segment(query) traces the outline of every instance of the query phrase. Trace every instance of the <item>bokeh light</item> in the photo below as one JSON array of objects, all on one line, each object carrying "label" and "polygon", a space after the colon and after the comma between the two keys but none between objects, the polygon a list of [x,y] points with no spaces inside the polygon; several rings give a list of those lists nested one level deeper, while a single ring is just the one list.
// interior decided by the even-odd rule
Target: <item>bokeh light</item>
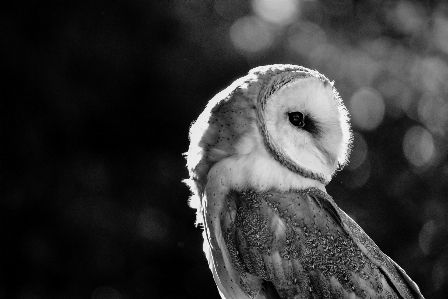
[{"label": "bokeh light", "polygon": [[353,146],[350,155],[350,162],[346,167],[350,170],[354,170],[356,169],[366,160],[368,152],[368,147],[367,143],[364,138],[363,135],[357,132],[353,132]]},{"label": "bokeh light", "polygon": [[436,44],[441,51],[448,54],[448,17],[443,15],[442,13],[437,13],[434,19],[434,29],[433,34],[434,34],[433,38],[434,38]]},{"label": "bokeh light", "polygon": [[243,17],[235,21],[235,23],[231,26],[230,31],[230,37],[232,42],[237,49],[247,52],[251,53],[255,53],[266,49],[272,44],[274,36],[269,25],[264,22],[259,18],[255,16],[246,16],[248,17]]},{"label": "bokeh light", "polygon": [[424,27],[424,19],[422,15],[422,10],[418,3],[412,3],[409,1],[399,1],[394,9],[389,12],[391,20],[395,25],[397,29],[407,34],[412,34],[420,30]]},{"label": "bokeh light", "polygon": [[300,1],[296,0],[279,0],[275,1],[267,0],[253,0],[252,5],[254,12],[261,18],[269,22],[280,25],[285,25],[292,22],[296,19],[299,12],[299,7]]},{"label": "bokeh light", "polygon": [[435,93],[443,93],[447,91],[446,81],[448,78],[448,67],[447,62],[438,57],[424,57],[426,58],[416,59],[413,66],[411,73],[413,81],[420,84],[420,88],[424,91]]},{"label": "bokeh light", "polygon": [[365,159],[362,164],[357,167],[357,168],[352,170],[349,175],[348,179],[344,181],[345,186],[346,186],[351,189],[354,189],[359,188],[365,185],[368,181],[371,175],[371,164],[369,160]]},{"label": "bokeh light", "polygon": [[352,116],[352,121],[355,127],[358,127],[359,129],[368,131],[373,130],[381,123],[384,117],[385,111],[385,105],[383,100],[380,94],[376,91],[372,89],[368,88],[362,88],[355,92],[352,96],[349,103],[349,110]]},{"label": "bokeh light", "polygon": [[403,142],[403,150],[406,157],[410,163],[417,167],[424,166],[431,162],[434,157],[435,153],[435,147],[433,138],[430,132],[424,128],[420,126],[414,126],[409,128],[404,137]]},{"label": "bokeh light", "polygon": [[326,43],[326,35],[324,31],[316,24],[312,22],[302,21],[296,24],[289,29],[289,33],[287,46],[289,47],[291,51],[304,56],[308,55],[314,52],[316,48],[321,45]]},{"label": "bokeh light", "polygon": [[434,237],[437,229],[435,221],[432,219],[425,223],[420,232],[419,237],[419,246],[422,251],[427,255],[430,253],[432,242],[434,241]]},{"label": "bokeh light", "polygon": [[421,98],[418,103],[418,114],[421,121],[432,133],[444,136],[446,135],[448,128],[448,101],[440,95],[429,93],[425,93]]}]

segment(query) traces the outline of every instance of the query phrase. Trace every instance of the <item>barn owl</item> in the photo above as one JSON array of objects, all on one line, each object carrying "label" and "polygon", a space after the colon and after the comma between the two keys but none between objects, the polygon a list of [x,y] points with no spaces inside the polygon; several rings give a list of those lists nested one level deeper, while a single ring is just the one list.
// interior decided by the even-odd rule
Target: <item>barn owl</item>
[{"label": "barn owl", "polygon": [[423,298],[418,287],[395,262],[385,255],[354,221],[339,208],[325,189],[335,172],[347,163],[352,138],[348,113],[332,82],[316,71],[293,65],[269,65],[255,68],[214,97],[190,129],[190,146],[186,155],[190,178],[186,180],[193,192],[189,205],[197,209],[197,223],[203,225],[204,251],[222,299],[261,298]]}]

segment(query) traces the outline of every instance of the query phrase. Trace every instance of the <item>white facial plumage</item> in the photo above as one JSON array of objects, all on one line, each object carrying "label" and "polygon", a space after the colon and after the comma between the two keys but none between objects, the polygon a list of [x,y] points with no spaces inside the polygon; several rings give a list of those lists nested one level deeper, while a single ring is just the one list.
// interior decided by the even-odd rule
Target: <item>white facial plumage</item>
[{"label": "white facial plumage", "polygon": [[[204,225],[204,250],[222,298],[292,298],[298,294],[307,298],[314,292],[324,292],[325,287],[319,286],[328,284],[327,291],[349,296],[366,292],[374,299],[388,293],[393,287],[384,287],[381,291],[364,288],[364,284],[357,282],[367,262],[341,251],[340,243],[331,243],[342,231],[348,236],[347,240],[359,245],[353,251],[379,264],[372,273],[380,269],[381,261],[376,260],[378,255],[388,261],[385,272],[400,294],[420,293],[414,284],[409,290],[395,273],[403,271],[391,261],[373,244],[365,242],[364,234],[345,213],[341,211],[326,193],[325,188],[337,170],[342,168],[347,163],[352,138],[347,111],[332,82],[316,71],[293,65],[270,65],[252,69],[248,75],[237,80],[213,98],[190,129],[190,146],[186,155],[190,178],[186,181],[193,193],[189,204],[197,210],[197,223]],[[328,264],[316,262],[324,260],[326,253],[311,246],[313,234],[319,235],[325,229],[333,256],[341,260],[357,260],[357,269],[343,267],[327,272]],[[348,285],[339,278],[354,272],[353,281]],[[299,252],[312,252],[313,266]],[[321,272],[317,278],[313,270],[315,266]],[[313,279],[319,282],[317,287],[313,285]],[[283,254],[286,250],[295,254],[290,254]],[[295,251],[289,248],[294,244]]]},{"label": "white facial plumage", "polygon": [[[278,180],[285,180],[282,185],[285,190],[299,186],[323,188],[323,184],[318,185],[313,181],[317,177],[324,184],[328,183],[335,171],[346,163],[351,139],[351,133],[348,122],[348,114],[331,82],[321,74],[308,69],[291,65],[274,65],[252,69],[248,75],[237,80],[226,89],[216,95],[209,103],[204,111],[192,126],[190,132],[190,147],[187,153],[187,166],[190,171],[190,178],[196,181],[194,189],[198,188],[198,192],[203,192],[208,171],[218,162],[238,164],[232,174],[244,173],[244,177],[239,184],[241,188],[248,184],[264,185],[262,188],[279,187]],[[303,112],[314,124],[316,132],[309,132],[304,129],[295,127],[289,122],[287,112]]]}]

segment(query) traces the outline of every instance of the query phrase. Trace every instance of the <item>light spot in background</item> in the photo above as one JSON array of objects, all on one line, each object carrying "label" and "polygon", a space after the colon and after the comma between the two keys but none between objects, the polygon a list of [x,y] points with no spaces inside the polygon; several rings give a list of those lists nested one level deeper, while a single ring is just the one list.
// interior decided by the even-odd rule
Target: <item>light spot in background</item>
[{"label": "light spot in background", "polygon": [[448,203],[445,196],[442,194],[440,195],[430,196],[430,198],[426,200],[426,203],[424,207],[423,215],[425,219],[433,219],[437,224],[442,225],[446,227],[448,223],[447,224],[448,218]]},{"label": "light spot in background", "polygon": [[319,44],[315,49],[308,54],[309,58],[310,64],[313,68],[316,68],[326,74],[330,78],[337,81],[345,74],[342,70],[341,72],[341,67],[343,64],[343,56],[341,51],[335,46],[331,44],[327,43],[322,43],[324,44]]},{"label": "light spot in background", "polygon": [[448,54],[448,19],[445,17],[440,15],[440,16],[435,17],[434,21],[433,30],[433,36],[435,44],[437,45],[439,49]]},{"label": "light spot in background", "polygon": [[373,130],[381,123],[384,117],[385,109],[385,105],[383,100],[380,94],[376,90],[369,88],[361,88],[353,95],[348,104],[350,113],[352,116],[352,121],[355,127],[359,128],[359,129],[368,131]]},{"label": "light spot in background", "polygon": [[168,235],[168,219],[166,215],[162,212],[154,209],[147,208],[141,212],[138,218],[137,223],[137,228],[139,235],[151,241],[156,242],[165,242]]},{"label": "light spot in background", "polygon": [[272,44],[273,40],[273,34],[270,27],[265,23],[257,17],[253,16],[246,16],[248,17],[243,17],[235,21],[235,23],[231,26],[230,31],[230,37],[233,44],[237,49],[242,50],[246,52],[253,53],[261,51],[266,49]]},{"label": "light spot in background", "polygon": [[344,55],[344,60],[341,64],[345,69],[346,76],[347,76],[355,87],[371,86],[374,80],[378,75],[382,68],[379,62],[372,59],[370,55],[363,51],[358,51],[351,49],[347,49],[343,51]]},{"label": "light spot in background", "polygon": [[106,286],[102,286],[95,289],[92,294],[92,299],[122,299],[124,298],[119,291],[111,287]]},{"label": "light spot in background", "polygon": [[315,23],[309,22],[304,21],[296,24],[289,31],[288,43],[287,45],[289,49],[293,52],[301,55],[306,57],[319,46],[326,43],[326,35],[324,31]]},{"label": "light spot in background", "polygon": [[365,159],[364,163],[363,163],[357,168],[350,172],[350,175],[348,180],[343,183],[348,187],[353,189],[355,188],[359,188],[365,185],[369,179],[371,174],[371,165],[369,160]]},{"label": "light spot in background", "polygon": [[404,33],[411,34],[423,29],[424,28],[422,14],[420,7],[415,4],[411,3],[407,1],[400,1],[395,8],[395,10],[391,11],[390,19],[397,29]]},{"label": "light spot in background", "polygon": [[387,56],[384,60],[380,61],[384,72],[386,69],[386,73],[390,76],[401,80],[406,83],[407,90],[412,90],[413,86],[409,84],[409,73],[417,57],[407,48],[399,44],[391,46]]},{"label": "light spot in background", "polygon": [[437,229],[436,224],[434,220],[430,220],[425,223],[420,231],[419,236],[419,246],[425,255],[429,254],[431,249],[431,245],[433,241],[433,238],[435,234]]},{"label": "light spot in background", "polygon": [[419,118],[432,133],[437,134],[444,136],[446,134],[448,127],[448,102],[440,95],[434,95],[430,93],[426,93],[418,102],[418,112]]},{"label": "light spot in background", "polygon": [[261,18],[266,21],[276,24],[281,25],[285,25],[293,22],[297,18],[299,11],[299,6],[300,2],[296,0],[278,0],[274,1],[270,0],[253,0],[252,5],[253,11]]},{"label": "light spot in background", "polygon": [[413,83],[419,86],[421,90],[435,93],[444,91],[448,93],[448,89],[446,83],[448,79],[448,66],[446,62],[438,57],[424,57],[426,58],[416,59],[412,66],[411,76]]},{"label": "light spot in background", "polygon": [[435,147],[433,138],[430,132],[429,132],[424,128],[420,126],[412,126],[406,133],[403,140],[403,150],[405,155],[409,162],[418,167],[424,166],[431,162],[434,156],[435,152]]},{"label": "light spot in background", "polygon": [[365,160],[367,156],[368,150],[368,146],[361,133],[355,132],[354,133],[353,147],[350,156],[350,161],[348,165],[345,167],[349,170],[354,170],[358,168]]},{"label": "light spot in background", "polygon": [[383,36],[380,37],[373,40],[364,41],[363,45],[363,49],[369,53],[374,59],[386,59],[390,54],[391,50],[394,46],[394,40]]}]

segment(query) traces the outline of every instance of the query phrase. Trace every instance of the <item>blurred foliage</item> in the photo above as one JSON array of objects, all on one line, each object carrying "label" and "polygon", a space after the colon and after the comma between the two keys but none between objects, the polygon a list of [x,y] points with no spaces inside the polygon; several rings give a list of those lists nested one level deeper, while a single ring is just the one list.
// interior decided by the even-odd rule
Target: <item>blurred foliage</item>
[{"label": "blurred foliage", "polygon": [[328,186],[329,193],[418,284],[426,298],[448,298],[448,165],[447,161],[448,103],[448,5],[436,1],[264,0],[160,0],[156,1],[100,2],[83,3],[23,1],[0,3],[0,271],[0,298],[219,298],[202,250],[201,231],[194,227],[194,211],[187,206],[188,190],[180,181],[188,176],[181,153],[188,149],[188,127],[213,95],[255,66],[273,63],[294,63],[318,70],[332,79],[351,113],[355,136],[351,164],[337,175]]}]

